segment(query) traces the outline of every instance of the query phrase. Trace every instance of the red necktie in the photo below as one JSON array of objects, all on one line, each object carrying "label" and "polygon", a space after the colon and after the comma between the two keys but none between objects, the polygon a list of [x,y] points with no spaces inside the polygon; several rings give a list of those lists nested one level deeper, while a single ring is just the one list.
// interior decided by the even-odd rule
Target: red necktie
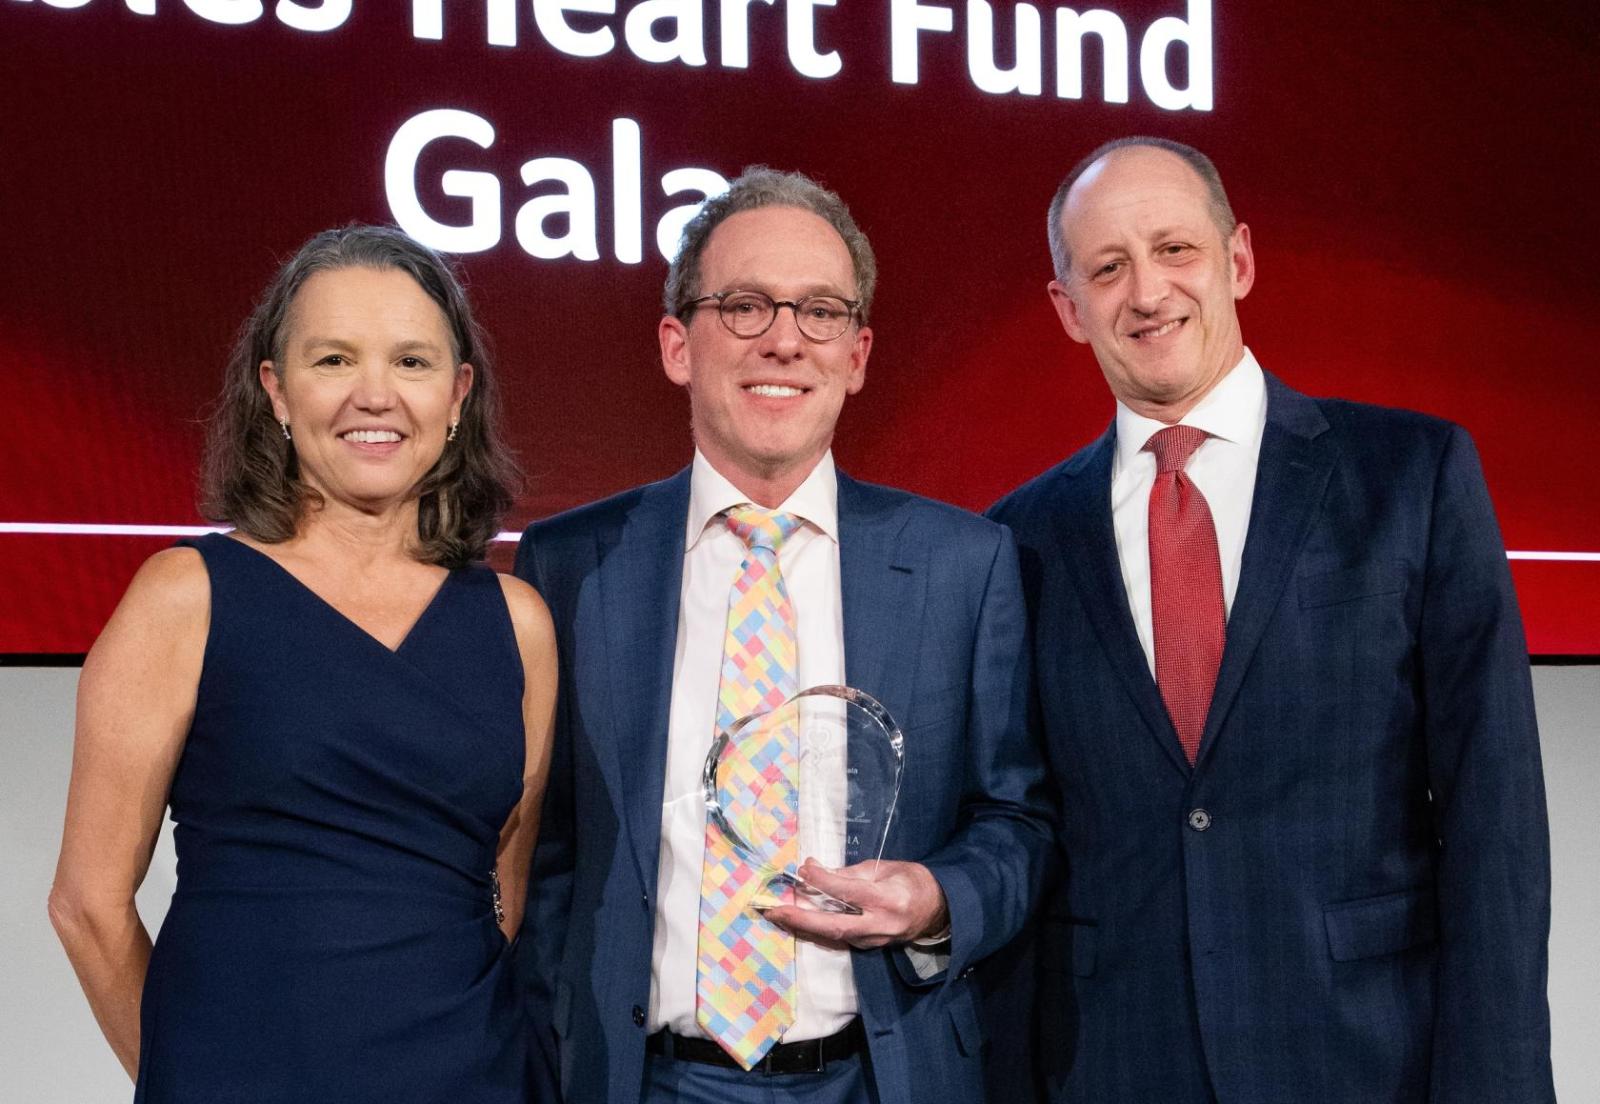
[{"label": "red necktie", "polygon": [[1142,449],[1154,453],[1158,471],[1149,497],[1149,547],[1156,681],[1189,763],[1195,762],[1224,647],[1225,613],[1219,554],[1214,523],[1206,499],[1182,469],[1208,434],[1196,427],[1177,425],[1156,432]]}]

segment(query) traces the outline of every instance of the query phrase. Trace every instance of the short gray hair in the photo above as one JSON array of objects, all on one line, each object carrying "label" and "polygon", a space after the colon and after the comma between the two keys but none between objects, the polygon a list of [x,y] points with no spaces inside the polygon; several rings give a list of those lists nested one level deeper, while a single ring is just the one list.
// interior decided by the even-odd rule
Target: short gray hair
[{"label": "short gray hair", "polygon": [[1231,237],[1237,224],[1218,171],[1212,161],[1201,151],[1191,146],[1169,139],[1146,136],[1129,136],[1107,142],[1096,148],[1079,162],[1060,184],[1049,207],[1047,232],[1052,261],[1056,278],[1065,282],[1070,272],[1071,259],[1062,227],[1062,216],[1069,192],[1084,173],[1098,161],[1117,150],[1132,147],[1156,148],[1174,154],[1195,171],[1206,187],[1213,221],[1225,240]]},{"label": "short gray hair", "polygon": [[790,207],[813,213],[828,223],[842,238],[851,260],[856,287],[859,321],[866,323],[876,286],[876,262],[870,243],[838,195],[802,173],[776,171],[760,164],[746,167],[725,192],[707,200],[684,228],[676,257],[671,262],[664,287],[663,304],[667,315],[683,317],[689,303],[700,295],[700,262],[709,238],[716,227],[735,213],[767,207]]}]

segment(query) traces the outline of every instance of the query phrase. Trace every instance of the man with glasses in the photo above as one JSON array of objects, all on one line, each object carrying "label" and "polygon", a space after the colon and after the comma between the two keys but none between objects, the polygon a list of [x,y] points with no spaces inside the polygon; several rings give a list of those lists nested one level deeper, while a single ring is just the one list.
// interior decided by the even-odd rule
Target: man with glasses
[{"label": "man with glasses", "polygon": [[[563,671],[557,743],[520,952],[552,1098],[576,1102],[797,1100],[831,1104],[981,1100],[983,1043],[969,973],[1023,924],[1048,845],[1039,766],[1027,735],[1024,617],[1015,548],[1005,529],[954,508],[853,480],[835,469],[830,444],[843,401],[862,388],[873,335],[867,324],[876,272],[871,247],[838,197],[802,176],[752,168],[691,220],[668,275],[658,335],[666,376],[689,392],[695,457],[679,475],[529,526],[516,567],[547,599],[557,626]],[[831,867],[810,859],[799,872],[810,885],[860,909],[859,916],[753,900],[761,881],[708,819],[701,772],[714,736],[733,722],[819,684],[849,684],[881,701],[904,731],[906,763],[885,862]],[[808,800],[843,816],[844,764]]]}]

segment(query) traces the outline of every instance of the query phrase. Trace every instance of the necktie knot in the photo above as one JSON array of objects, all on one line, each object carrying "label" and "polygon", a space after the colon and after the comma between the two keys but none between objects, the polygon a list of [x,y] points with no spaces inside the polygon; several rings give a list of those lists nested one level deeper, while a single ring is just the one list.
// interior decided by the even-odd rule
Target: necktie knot
[{"label": "necktie knot", "polygon": [[1156,458],[1158,475],[1182,470],[1196,449],[1208,438],[1209,434],[1196,427],[1184,425],[1173,425],[1158,431],[1149,438],[1141,451],[1152,452]]},{"label": "necktie knot", "polygon": [[748,505],[731,508],[725,515],[728,528],[733,532],[751,549],[767,549],[776,554],[785,542],[800,526],[802,520],[794,514],[768,510]]}]

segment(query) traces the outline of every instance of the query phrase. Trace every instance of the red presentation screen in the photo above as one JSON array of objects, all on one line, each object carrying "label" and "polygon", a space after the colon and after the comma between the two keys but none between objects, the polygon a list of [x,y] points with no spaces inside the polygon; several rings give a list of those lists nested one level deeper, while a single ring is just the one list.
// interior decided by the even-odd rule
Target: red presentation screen
[{"label": "red presentation screen", "polygon": [[1097,0],[1100,7],[940,0],[0,0],[0,413],[0,654],[80,653],[89,646],[139,562],[172,539],[156,527],[203,525],[193,503],[203,424],[233,334],[276,266],[314,231],[353,220],[393,222],[460,259],[505,377],[512,437],[532,478],[510,526],[678,469],[690,456],[686,401],[662,375],[654,341],[664,257],[692,206],[749,162],[804,170],[841,192],[874,242],[882,273],[867,389],[847,404],[835,450],[848,471],[977,508],[1091,440],[1112,417],[1112,402],[1089,352],[1066,339],[1046,299],[1045,206],[1064,171],[1099,141],[1133,132],[1174,136],[1209,152],[1254,236],[1260,277],[1240,311],[1247,341],[1265,367],[1302,391],[1418,408],[1464,423],[1477,439],[1500,515],[1534,654],[1600,656],[1600,513],[1592,460],[1600,309],[1593,110],[1600,101],[1600,25],[1593,3],[1526,5],[1450,0],[1284,3],[1279,0]]}]

